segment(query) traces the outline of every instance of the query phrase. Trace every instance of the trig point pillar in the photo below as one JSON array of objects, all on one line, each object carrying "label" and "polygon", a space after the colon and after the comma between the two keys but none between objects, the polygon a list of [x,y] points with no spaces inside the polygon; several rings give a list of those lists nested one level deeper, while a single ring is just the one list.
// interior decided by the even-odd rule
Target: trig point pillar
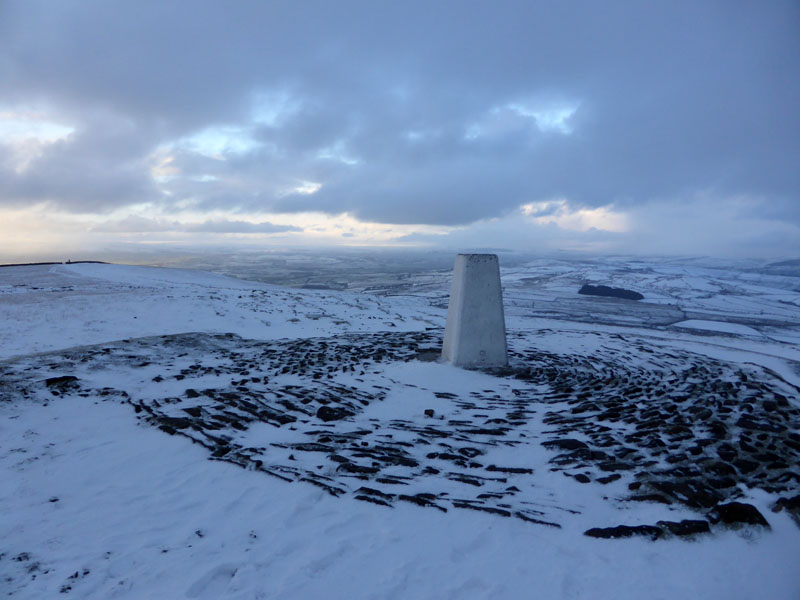
[{"label": "trig point pillar", "polygon": [[508,362],[505,327],[498,258],[495,254],[458,254],[455,263],[442,352],[442,359],[458,366],[473,367],[495,367],[506,366]]}]

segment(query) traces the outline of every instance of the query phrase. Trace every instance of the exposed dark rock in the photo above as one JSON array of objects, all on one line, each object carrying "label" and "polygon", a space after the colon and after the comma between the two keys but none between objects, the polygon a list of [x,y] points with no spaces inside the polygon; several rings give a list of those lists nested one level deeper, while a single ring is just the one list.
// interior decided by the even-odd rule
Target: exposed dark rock
[{"label": "exposed dark rock", "polygon": [[501,467],[494,465],[490,465],[485,469],[490,472],[497,472],[511,474],[532,474],[534,469],[519,467]]},{"label": "exposed dark rock", "polygon": [[545,448],[556,448],[566,450],[572,450],[587,449],[588,447],[586,443],[573,439],[559,439],[555,440],[549,440],[541,443]]},{"label": "exposed dark rock", "polygon": [[736,528],[745,525],[755,525],[764,527],[770,530],[770,525],[759,511],[755,507],[750,504],[738,502],[729,502],[729,503],[717,505],[709,514],[709,518],[713,524],[720,523]]},{"label": "exposed dark rock", "polygon": [[648,537],[653,540],[659,539],[663,534],[663,530],[658,527],[647,525],[629,526],[621,525],[616,527],[604,528],[593,528],[584,532],[584,535],[591,537],[607,539],[627,538],[637,536]]},{"label": "exposed dark rock", "polygon": [[786,431],[786,426],[779,423],[760,421],[756,421],[743,415],[736,423],[739,427],[750,430],[776,433],[780,433]]},{"label": "exposed dark rock", "polygon": [[621,475],[618,473],[613,473],[607,476],[596,478],[596,482],[603,484],[607,484],[617,480],[621,479]]},{"label": "exposed dark rock", "polygon": [[396,499],[409,502],[425,507],[433,507],[447,513],[447,509],[433,502],[429,496],[424,494],[408,495],[399,494]]},{"label": "exposed dark rock", "polygon": [[630,470],[635,468],[635,464],[619,461],[606,461],[598,464],[599,468],[604,471],[611,471]]},{"label": "exposed dark rock", "polygon": [[785,509],[791,516],[797,525],[800,526],[800,494],[789,498],[781,497],[772,507],[773,512],[779,512]]},{"label": "exposed dark rock", "polygon": [[449,476],[450,480],[468,484],[477,487],[481,487],[484,483],[481,479],[471,476],[459,473],[454,473]]},{"label": "exposed dark rock", "polygon": [[486,506],[472,502],[456,500],[452,504],[457,508],[463,508],[500,515],[500,516],[509,517],[511,516],[511,512],[505,509],[503,509]]},{"label": "exposed dark rock", "polygon": [[693,508],[711,508],[720,502],[723,498],[722,494],[701,481],[661,480],[650,481],[649,485],[682,503]]},{"label": "exposed dark rock", "polygon": [[59,376],[46,379],[45,383],[48,388],[58,388],[63,389],[71,387],[77,384],[78,378],[74,376]]},{"label": "exposed dark rock", "polygon": [[679,522],[667,521],[658,521],[657,525],[667,530],[670,534],[683,537],[696,535],[710,532],[710,527],[708,522],[704,520],[683,520]]},{"label": "exposed dark rock", "polygon": [[463,447],[458,450],[459,453],[469,458],[474,458],[484,453],[480,450],[472,447]]},{"label": "exposed dark rock", "polygon": [[518,511],[514,513],[515,518],[516,517],[527,522],[538,524],[560,529],[561,525],[557,523],[542,520],[531,516],[523,511]]},{"label": "exposed dark rock", "polygon": [[354,415],[345,409],[336,407],[322,406],[317,411],[316,416],[326,422],[337,421]]},{"label": "exposed dark rock", "polygon": [[386,506],[391,508],[393,506],[390,501],[384,500],[380,498],[356,493],[355,498],[356,499],[368,502],[379,505]]},{"label": "exposed dark rock", "polygon": [[362,486],[356,490],[356,493],[367,495],[371,497],[377,497],[387,501],[394,499],[394,495],[384,493],[379,490],[367,487]]},{"label": "exposed dark rock", "polygon": [[341,471],[349,473],[367,475],[379,473],[379,469],[375,467],[359,465],[351,462],[343,462],[337,467],[337,471]]},{"label": "exposed dark rock", "polygon": [[741,459],[734,461],[734,464],[739,471],[744,474],[750,473],[759,467],[759,463],[749,460],[744,459]]},{"label": "exposed dark rock", "polygon": [[671,500],[660,494],[639,494],[635,495],[632,495],[627,498],[628,501],[654,502],[669,505],[673,503]]}]

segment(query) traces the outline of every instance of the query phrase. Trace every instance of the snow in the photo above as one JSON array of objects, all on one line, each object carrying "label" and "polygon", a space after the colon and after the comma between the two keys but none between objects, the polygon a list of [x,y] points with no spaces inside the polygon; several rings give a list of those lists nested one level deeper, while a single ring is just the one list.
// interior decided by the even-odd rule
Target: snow
[{"label": "snow", "polygon": [[734,334],[759,337],[761,334],[753,328],[741,324],[716,321],[689,319],[691,320],[682,321],[674,324],[673,327],[687,328]]},{"label": "snow", "polygon": [[[25,575],[7,555],[2,561],[3,575],[16,578],[6,588],[19,598],[51,598],[67,582],[75,598],[316,598],[523,598],[532,593],[545,598],[729,598],[792,598],[797,590],[796,559],[797,535],[786,517],[770,515],[775,531],[752,540],[733,533],[697,542],[587,539],[577,531],[552,530],[480,514],[445,514],[413,506],[377,507],[346,498],[334,499],[310,486],[286,484],[221,463],[208,462],[196,446],[135,425],[127,408],[107,403],[83,405],[78,400],[17,407],[2,420],[2,465],[11,476],[0,497],[3,515],[14,515],[0,524],[4,552],[29,552],[43,574],[19,588],[15,583]],[[72,573],[90,572],[70,583]]]},{"label": "snow", "polygon": [[[534,466],[540,502],[581,511],[556,529],[468,510],[438,511],[401,502],[390,508],[357,501],[349,496],[335,498],[306,482],[289,483],[227,463],[208,460],[208,452],[190,441],[138,423],[130,405],[69,394],[46,402],[18,399],[5,403],[0,394],[0,590],[14,598],[72,597],[81,598],[556,598],[797,598],[800,590],[797,566],[800,530],[785,513],[771,513],[772,496],[758,490],[744,490],[747,499],[769,519],[772,530],[719,531],[694,540],[594,539],[582,535],[585,528],[692,518],[691,511],[649,502],[626,507],[602,501],[602,496],[623,493],[623,482],[586,486],[547,469],[548,453],[534,446],[490,448],[487,461],[512,466]],[[104,265],[0,268],[0,360],[0,372],[34,360],[33,354],[136,337],[190,332],[229,333],[260,340],[295,339],[387,330],[413,331],[444,326],[445,310],[429,301],[434,295],[391,297],[288,289],[195,271]],[[766,339],[749,326],[690,318],[676,325],[690,330],[644,329],[642,325],[597,324],[517,314],[508,317],[509,333],[527,337],[548,329],[536,339],[542,350],[601,351],[606,338],[589,333],[618,333],[744,363],[764,364],[790,377],[799,354],[795,345]],[[370,404],[353,422],[375,419],[417,419],[432,405],[446,419],[453,405],[432,399],[428,388],[464,392],[500,388],[492,376],[435,363],[415,361],[387,365],[380,375],[394,383],[383,401]],[[689,275],[669,272],[670,287],[692,301],[715,288],[705,270],[682,267]],[[92,384],[135,387],[142,395],[160,364],[132,372],[94,371]],[[241,434],[248,443],[287,442],[296,434],[261,423]],[[728,334],[733,338],[691,335],[692,327]],[[612,284],[636,289],[633,274]],[[177,396],[187,388],[181,381],[169,382]],[[631,361],[643,365],[649,358],[631,354]]]},{"label": "snow", "polygon": [[346,331],[415,330],[434,324],[440,312],[425,309],[406,316],[409,299],[356,296],[334,292],[298,291],[196,271],[100,264],[72,264],[49,267],[27,267],[5,268],[0,275],[7,287],[17,292],[0,296],[0,322],[10,324],[0,330],[0,359],[17,355],[133,337],[200,331],[219,333],[231,332],[251,339],[272,339],[332,335]]}]

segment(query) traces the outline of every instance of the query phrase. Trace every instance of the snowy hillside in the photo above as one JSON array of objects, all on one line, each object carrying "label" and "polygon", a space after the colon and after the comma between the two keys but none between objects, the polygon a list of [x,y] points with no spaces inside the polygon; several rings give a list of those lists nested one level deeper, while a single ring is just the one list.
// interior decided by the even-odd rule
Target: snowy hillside
[{"label": "snowy hillside", "polygon": [[[436,362],[446,313],[448,278],[423,272],[366,293],[290,289],[195,271],[95,264],[0,268],[0,592],[15,598],[796,598],[800,592],[800,466],[800,284],[798,278],[667,263],[541,261],[502,270],[511,366],[494,372],[467,371]],[[639,290],[646,298],[640,302],[577,295],[582,282]]]}]

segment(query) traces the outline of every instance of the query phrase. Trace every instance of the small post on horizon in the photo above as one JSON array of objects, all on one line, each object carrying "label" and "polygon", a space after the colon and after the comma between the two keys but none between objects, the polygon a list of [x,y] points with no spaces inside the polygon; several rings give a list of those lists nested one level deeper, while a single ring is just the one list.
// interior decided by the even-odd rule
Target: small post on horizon
[{"label": "small post on horizon", "polygon": [[506,336],[498,256],[493,254],[458,254],[455,261],[442,353],[442,360],[464,367],[505,367],[508,363]]}]

